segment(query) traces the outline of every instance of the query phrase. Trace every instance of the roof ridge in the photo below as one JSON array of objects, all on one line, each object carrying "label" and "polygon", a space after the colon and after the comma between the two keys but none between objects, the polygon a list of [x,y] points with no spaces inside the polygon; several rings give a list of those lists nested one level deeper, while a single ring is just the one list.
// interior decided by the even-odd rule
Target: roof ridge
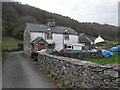
[{"label": "roof ridge", "polygon": [[[43,31],[43,32],[48,28],[49,28],[48,26],[44,24],[40,24],[30,23],[26,23],[26,27],[28,27],[30,31]],[[78,34],[75,30],[70,27],[62,26],[56,26],[54,27],[50,27],[51,28],[53,33],[63,33],[63,32],[66,28],[70,33],[71,34]]]},{"label": "roof ridge", "polygon": [[[44,25],[47,26],[45,24],[41,24],[35,23],[25,23],[28,24],[39,25]],[[63,26],[56,26],[54,27],[59,27],[68,28],[73,29],[71,27]]]},{"label": "roof ridge", "polygon": [[28,24],[39,25],[44,25],[46,24],[42,24],[34,23],[25,23]]}]

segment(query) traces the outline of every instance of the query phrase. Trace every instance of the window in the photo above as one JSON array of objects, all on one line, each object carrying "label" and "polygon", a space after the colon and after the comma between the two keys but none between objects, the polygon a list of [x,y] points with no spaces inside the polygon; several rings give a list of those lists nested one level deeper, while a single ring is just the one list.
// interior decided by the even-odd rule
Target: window
[{"label": "window", "polygon": [[65,40],[69,40],[69,34],[68,30],[64,30],[64,38]]},{"label": "window", "polygon": [[64,35],[64,39],[66,40],[69,40],[69,35]]},{"label": "window", "polygon": [[45,45],[43,44],[39,44],[37,48],[38,48],[38,50],[44,49],[45,47]]},{"label": "window", "polygon": [[67,48],[67,44],[64,44],[64,48]]},{"label": "window", "polygon": [[71,46],[68,46],[68,48],[71,48]]},{"label": "window", "polygon": [[51,32],[47,32],[47,39],[52,39],[52,33]]},{"label": "window", "polygon": [[52,33],[50,28],[48,28],[45,34],[45,38],[48,39],[52,39]]}]

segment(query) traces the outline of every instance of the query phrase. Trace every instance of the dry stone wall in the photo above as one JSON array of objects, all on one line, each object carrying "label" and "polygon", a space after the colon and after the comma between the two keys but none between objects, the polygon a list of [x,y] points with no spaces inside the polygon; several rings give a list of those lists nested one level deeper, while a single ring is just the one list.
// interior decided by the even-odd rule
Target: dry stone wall
[{"label": "dry stone wall", "polygon": [[102,65],[94,63],[89,62],[87,61],[83,61],[76,59],[65,57],[58,56],[54,55],[46,54],[47,53],[42,53],[38,55],[38,60],[39,64],[43,69],[48,70],[53,72],[57,75],[57,79],[61,82],[64,82],[65,85],[70,88],[70,87],[73,88],[73,87],[78,88],[116,88],[120,87],[120,84],[119,67],[115,67],[111,65]]},{"label": "dry stone wall", "polygon": [[95,59],[93,58],[99,59],[103,58],[102,52],[100,51],[96,52],[70,52],[72,53],[68,52],[67,53],[65,52],[66,53],[61,53],[57,52],[51,53],[51,54],[59,56],[67,57],[77,59],[83,60],[84,59]]}]

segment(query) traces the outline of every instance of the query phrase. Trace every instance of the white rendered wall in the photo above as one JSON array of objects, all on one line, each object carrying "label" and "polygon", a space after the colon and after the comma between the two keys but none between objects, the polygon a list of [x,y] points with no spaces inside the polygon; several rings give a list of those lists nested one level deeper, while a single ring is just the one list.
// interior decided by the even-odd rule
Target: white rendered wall
[{"label": "white rendered wall", "polygon": [[78,36],[76,35],[69,35],[69,40],[65,40],[64,38],[64,44],[78,44]]},{"label": "white rendered wall", "polygon": [[40,31],[40,33],[36,32],[31,32],[31,41],[32,41],[38,37],[42,37],[44,39],[50,44],[54,42],[55,44],[55,49],[59,51],[59,50],[63,49],[63,34],[58,34],[52,33],[52,35],[53,39],[45,39],[45,33],[41,33]]},{"label": "white rendered wall", "polygon": [[44,37],[43,34],[44,33],[39,32],[41,33],[37,32],[31,32],[31,41],[32,41],[38,37]]},{"label": "white rendered wall", "polygon": [[[42,37],[44,39],[50,44],[54,42],[55,44],[55,49],[59,51],[60,50],[64,48],[64,45],[65,44],[78,44],[78,36],[76,35],[69,35],[69,40],[65,40],[63,36],[63,34],[58,34],[52,33],[52,35],[53,39],[45,39],[45,33],[40,33],[42,32],[38,33],[40,32],[31,32],[31,41],[32,41],[38,37]],[[63,43],[64,43],[64,44],[63,44]]]},{"label": "white rendered wall", "polygon": [[45,40],[49,43],[53,43],[54,41],[55,45],[55,49],[58,51],[61,51],[59,50],[63,49],[63,34],[57,34],[53,33],[52,35],[53,39],[49,40]]}]

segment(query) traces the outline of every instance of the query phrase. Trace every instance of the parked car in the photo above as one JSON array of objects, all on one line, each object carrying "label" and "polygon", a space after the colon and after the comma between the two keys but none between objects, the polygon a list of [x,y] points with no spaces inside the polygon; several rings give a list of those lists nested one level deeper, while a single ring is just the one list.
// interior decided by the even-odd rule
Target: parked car
[{"label": "parked car", "polygon": [[43,49],[41,50],[40,50],[36,52],[32,52],[31,54],[31,58],[35,60],[36,62],[37,60],[38,54],[41,53],[50,53],[48,54],[56,52],[57,54],[58,51],[54,49]]},{"label": "parked car", "polygon": [[55,49],[47,49],[47,52],[50,53],[54,53],[55,51],[55,53],[59,52]]},{"label": "parked car", "polygon": [[63,53],[67,52],[67,50],[65,49],[63,49],[58,52]]},{"label": "parked car", "polygon": [[39,50],[36,52],[32,52],[31,54],[31,58],[35,60],[36,62],[37,60],[38,54],[41,52],[46,52],[46,49],[41,49],[43,50]]}]

